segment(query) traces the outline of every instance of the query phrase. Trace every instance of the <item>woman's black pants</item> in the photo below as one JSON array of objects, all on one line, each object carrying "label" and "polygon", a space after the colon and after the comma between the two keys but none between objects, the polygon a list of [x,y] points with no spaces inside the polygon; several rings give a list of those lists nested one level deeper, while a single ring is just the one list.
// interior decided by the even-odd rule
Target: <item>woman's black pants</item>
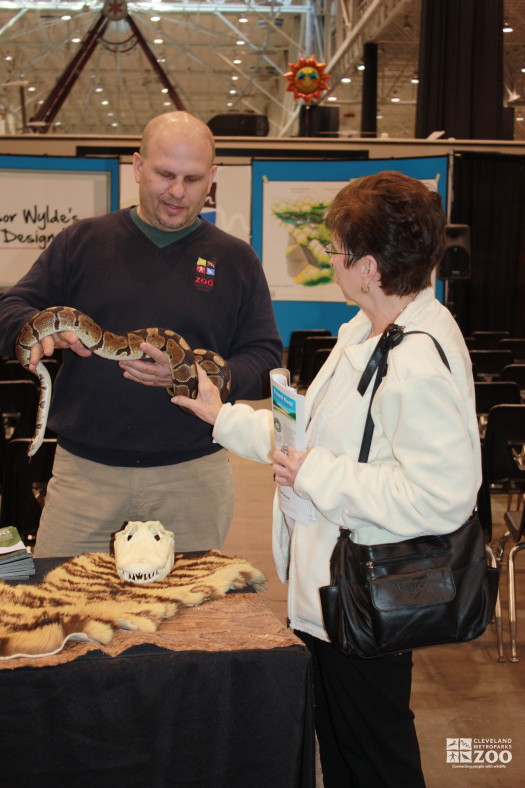
[{"label": "woman's black pants", "polygon": [[324,788],[424,788],[425,784],[421,768],[419,749],[414,723],[414,716],[409,707],[411,687],[412,653],[368,659],[344,655],[328,643],[301,632],[296,632],[312,654],[313,666],[316,728],[323,774]]}]

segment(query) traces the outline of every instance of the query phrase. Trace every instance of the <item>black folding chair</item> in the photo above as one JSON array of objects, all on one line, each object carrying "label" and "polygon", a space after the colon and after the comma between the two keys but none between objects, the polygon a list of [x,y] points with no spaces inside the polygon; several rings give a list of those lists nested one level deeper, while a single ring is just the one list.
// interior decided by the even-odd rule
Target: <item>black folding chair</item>
[{"label": "black folding chair", "polygon": [[0,407],[3,413],[4,430],[8,439],[16,437],[31,437],[35,430],[40,388],[37,380],[33,375],[33,380],[26,379],[14,380],[0,380]]},{"label": "black folding chair", "polygon": [[517,633],[516,610],[516,584],[515,561],[518,553],[525,548],[525,541],[521,541],[525,535],[525,505],[521,510],[513,511],[507,511],[504,516],[504,521],[508,529],[508,533],[512,537],[514,544],[509,553],[508,562],[508,590],[509,624],[511,653],[510,662],[518,662],[517,651]]},{"label": "black folding chair", "polygon": [[485,431],[488,414],[492,407],[499,404],[520,404],[521,400],[519,385],[513,381],[507,381],[493,380],[491,381],[475,381],[475,389],[476,411],[478,418],[480,434],[483,437]]},{"label": "black folding chair", "polygon": [[492,406],[499,404],[520,404],[520,389],[517,383],[513,381],[475,381],[476,411],[478,415],[487,414]]},{"label": "black folding chair", "polygon": [[505,350],[510,350],[513,356],[515,362],[519,363],[521,362],[525,362],[525,338],[506,338],[499,341],[497,349]]},{"label": "black folding chair", "polygon": [[492,379],[498,376],[505,366],[513,363],[513,357],[510,350],[480,350],[477,349],[468,351],[476,372],[477,379],[489,378]]},{"label": "black folding chair", "polygon": [[[17,380],[26,379],[38,382],[37,376],[32,372],[28,370],[19,363],[17,359],[6,359],[0,368],[0,379],[5,380]],[[47,369],[53,383],[62,363],[55,357],[47,357],[40,360]]]},{"label": "black folding chair", "polygon": [[327,336],[313,336],[305,338],[303,346],[303,350],[301,366],[298,383],[298,388],[306,388],[312,381],[315,376],[314,369],[314,365],[315,355],[318,350],[325,349],[331,350],[337,341],[337,337],[329,335]]},{"label": "black folding chair", "polygon": [[322,348],[316,350],[313,355],[311,371],[311,379],[313,380],[327,359],[331,352],[331,348]]},{"label": "black folding chair", "polygon": [[[502,552],[499,546],[492,543],[492,524],[493,526],[491,499],[487,465],[487,454],[485,446],[482,444],[481,448],[482,470],[482,482],[477,497],[477,513],[484,532],[485,544],[486,553],[492,567],[500,569],[502,556]],[[498,655],[498,662],[504,662],[503,635],[500,593],[498,589],[494,613],[494,620],[496,628]]]},{"label": "black folding chair", "polygon": [[56,438],[45,438],[36,454],[29,458],[27,452],[30,442],[30,438],[15,438],[7,443],[5,453],[3,491],[0,512],[0,526],[15,526],[26,545],[34,545],[47,490],[47,484],[52,474],[52,469],[57,442]]},{"label": "black folding chair", "polygon": [[0,417],[1,421],[0,426],[0,495],[3,488],[3,477],[5,461],[5,449],[7,442],[6,433],[4,425],[4,418],[2,412],[0,408]]},{"label": "black folding chair", "polygon": [[525,469],[521,469],[517,457],[525,444],[525,404],[500,404],[492,407],[488,413],[484,442],[487,459],[487,475],[490,486],[491,493],[507,494],[509,498],[507,509],[511,509],[512,496],[525,493]]},{"label": "black folding chair", "polygon": [[510,332],[506,330],[477,330],[471,332],[471,336],[475,338],[479,349],[497,349],[500,340],[509,337]]},{"label": "black folding chair", "polygon": [[326,336],[330,335],[330,331],[326,329],[299,329],[292,331],[288,350],[287,365],[292,380],[300,374],[304,342],[307,337],[312,336]]},{"label": "black folding chair", "polygon": [[503,368],[499,375],[499,380],[506,381],[512,381],[516,382],[521,390],[525,389],[525,363],[521,364],[517,363],[512,363]]}]

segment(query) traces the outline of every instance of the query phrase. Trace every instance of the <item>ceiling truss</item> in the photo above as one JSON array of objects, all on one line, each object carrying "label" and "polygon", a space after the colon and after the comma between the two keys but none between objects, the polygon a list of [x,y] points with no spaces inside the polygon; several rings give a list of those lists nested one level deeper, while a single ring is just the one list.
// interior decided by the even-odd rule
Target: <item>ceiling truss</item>
[{"label": "ceiling truss", "polygon": [[[314,55],[330,75],[329,89],[321,100],[339,107],[341,133],[359,134],[362,73],[358,70],[366,41],[378,43],[378,132],[401,138],[413,136],[417,85],[411,81],[417,73],[420,0],[227,0],[125,2],[109,0],[109,4],[124,6],[125,14],[108,20],[74,79],[68,73],[105,7],[99,0],[0,0],[0,134],[42,131],[64,134],[138,134],[151,117],[160,112],[183,107],[207,122],[216,114],[253,112],[268,116],[271,137],[297,134],[300,103],[287,90],[286,72],[300,57]],[[505,0],[505,11],[515,31],[505,38],[505,100],[516,108],[516,118],[525,107],[525,0]],[[45,109],[61,81],[69,86],[53,117]],[[516,122],[515,139],[525,139],[524,122]]]}]

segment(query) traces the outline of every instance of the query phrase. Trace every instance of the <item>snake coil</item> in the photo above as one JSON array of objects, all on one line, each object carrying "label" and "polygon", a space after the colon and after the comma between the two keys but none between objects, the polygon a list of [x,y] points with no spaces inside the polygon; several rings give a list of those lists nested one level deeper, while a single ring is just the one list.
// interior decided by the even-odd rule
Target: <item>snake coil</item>
[{"label": "snake coil", "polygon": [[[73,331],[81,342],[95,354],[108,360],[137,360],[149,358],[140,349],[140,343],[147,342],[166,353],[170,364],[172,376],[172,386],[166,389],[171,396],[184,395],[195,399],[198,391],[197,363],[204,369],[220,393],[222,401],[226,400],[231,388],[231,373],[227,362],[217,353],[199,348],[192,350],[184,338],[172,330],[157,328],[138,329],[122,335],[103,330],[93,319],[76,309],[62,306],[54,306],[42,310],[23,326],[18,335],[15,347],[17,358],[26,369],[29,365],[31,348],[45,337],[58,332]],[[45,365],[40,362],[34,371],[40,382],[40,395],[35,432],[27,454],[32,457],[38,450],[44,437],[52,391],[51,379]]]}]

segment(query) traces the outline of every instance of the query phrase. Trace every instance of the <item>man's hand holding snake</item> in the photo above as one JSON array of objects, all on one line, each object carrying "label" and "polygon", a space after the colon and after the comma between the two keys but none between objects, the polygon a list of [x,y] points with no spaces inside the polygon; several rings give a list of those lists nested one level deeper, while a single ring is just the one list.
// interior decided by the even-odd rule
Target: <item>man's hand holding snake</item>
[{"label": "man's hand holding snake", "polygon": [[92,351],[90,350],[80,341],[75,333],[71,331],[59,332],[43,337],[41,341],[32,346],[30,352],[30,359],[28,369],[34,373],[40,360],[44,357],[51,357],[56,349],[67,349],[71,350],[81,357],[87,357],[92,355]]},{"label": "man's hand holding snake", "polygon": [[166,355],[163,351],[149,343],[145,342],[140,344],[140,349],[153,360],[150,361],[146,360],[120,361],[119,364],[124,371],[124,377],[129,380],[149,386],[156,386],[166,388],[172,386],[172,373],[170,364]]}]

